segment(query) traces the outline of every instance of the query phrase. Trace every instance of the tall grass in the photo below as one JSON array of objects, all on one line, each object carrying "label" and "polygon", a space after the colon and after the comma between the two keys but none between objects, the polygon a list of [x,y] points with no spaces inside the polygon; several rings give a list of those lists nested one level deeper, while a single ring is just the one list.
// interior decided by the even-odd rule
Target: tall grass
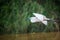
[{"label": "tall grass", "polygon": [[[56,10],[57,9],[55,5],[51,3],[53,1],[49,0],[51,1],[45,0],[47,1],[43,4],[38,4],[37,1],[33,1],[31,0],[27,1],[27,0],[26,1],[22,0],[24,1],[20,0],[22,1],[17,0],[13,0],[11,1],[7,4],[2,6],[1,8],[1,12],[0,12],[2,16],[0,16],[1,17],[0,24],[3,24],[4,26],[4,30],[2,29],[1,28],[2,32],[7,33],[21,33],[34,32],[44,32],[42,31],[46,32],[47,30],[47,32],[51,31],[55,31],[54,30],[55,27],[54,22],[48,22],[48,26],[43,25],[45,24],[40,23],[36,23],[32,24],[29,19],[32,15],[33,17],[33,14],[31,13],[37,12],[35,13],[40,13],[48,17],[49,18],[53,19],[57,18],[57,16],[54,12],[54,10]],[[54,6],[53,7],[53,5],[54,5]]]}]

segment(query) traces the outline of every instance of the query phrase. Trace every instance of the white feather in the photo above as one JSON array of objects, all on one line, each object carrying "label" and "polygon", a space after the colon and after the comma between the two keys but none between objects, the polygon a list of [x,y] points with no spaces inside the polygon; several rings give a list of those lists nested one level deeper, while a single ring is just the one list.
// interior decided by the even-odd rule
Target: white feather
[{"label": "white feather", "polygon": [[41,20],[39,20],[35,17],[31,17],[30,19],[32,23],[39,22]]},{"label": "white feather", "polygon": [[45,17],[47,16],[41,15],[43,14],[34,13],[32,14],[36,17],[41,21],[42,21],[47,18]]},{"label": "white feather", "polygon": [[47,21],[42,21],[43,24],[47,25]]}]

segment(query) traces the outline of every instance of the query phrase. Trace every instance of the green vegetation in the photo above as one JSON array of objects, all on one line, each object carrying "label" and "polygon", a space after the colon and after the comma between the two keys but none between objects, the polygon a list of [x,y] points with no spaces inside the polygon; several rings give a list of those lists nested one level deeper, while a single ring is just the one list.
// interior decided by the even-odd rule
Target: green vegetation
[{"label": "green vegetation", "polygon": [[[43,25],[45,24],[40,23],[36,23],[32,24],[29,19],[32,15],[33,16],[32,14],[33,12],[42,13],[42,14],[47,16],[48,18],[55,19],[60,17],[60,13],[59,15],[60,11],[59,6],[60,8],[59,4],[58,6],[55,0],[49,0],[41,1],[41,4],[40,1],[36,0],[1,0],[0,3],[0,34],[6,34],[7,33],[8,34],[13,33],[11,34],[16,33],[27,33],[31,32],[29,33],[34,32],[48,32],[55,31],[56,27],[57,26],[53,23],[55,22],[50,22],[49,20],[48,25],[48,26]],[[59,0],[57,1],[60,2]]]}]

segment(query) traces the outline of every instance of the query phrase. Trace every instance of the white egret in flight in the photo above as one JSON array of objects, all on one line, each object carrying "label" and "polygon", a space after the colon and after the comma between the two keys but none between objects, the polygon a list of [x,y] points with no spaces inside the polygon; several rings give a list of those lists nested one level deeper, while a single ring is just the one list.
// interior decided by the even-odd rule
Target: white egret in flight
[{"label": "white egret in flight", "polygon": [[36,17],[31,17],[30,19],[32,23],[38,22],[42,22],[43,24],[47,25],[47,20],[51,20],[44,15],[38,13],[34,13],[32,14]]}]

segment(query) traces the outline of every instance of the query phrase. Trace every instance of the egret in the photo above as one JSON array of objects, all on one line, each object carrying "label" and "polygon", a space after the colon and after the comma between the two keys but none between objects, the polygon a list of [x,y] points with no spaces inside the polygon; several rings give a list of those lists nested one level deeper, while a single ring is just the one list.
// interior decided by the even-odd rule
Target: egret
[{"label": "egret", "polygon": [[57,26],[56,27],[58,30],[59,32],[59,27],[57,23],[55,23],[60,21],[55,19],[56,20],[54,20],[46,17],[45,15],[37,13],[33,13],[34,17],[30,17],[30,21],[33,23],[38,22],[40,22],[47,26],[48,25],[48,21],[50,21],[55,22],[53,23]]},{"label": "egret", "polygon": [[38,13],[34,13],[32,14],[36,17],[31,17],[30,19],[32,23],[39,22],[41,22],[45,25],[47,25],[47,20],[51,20],[44,15]]}]

